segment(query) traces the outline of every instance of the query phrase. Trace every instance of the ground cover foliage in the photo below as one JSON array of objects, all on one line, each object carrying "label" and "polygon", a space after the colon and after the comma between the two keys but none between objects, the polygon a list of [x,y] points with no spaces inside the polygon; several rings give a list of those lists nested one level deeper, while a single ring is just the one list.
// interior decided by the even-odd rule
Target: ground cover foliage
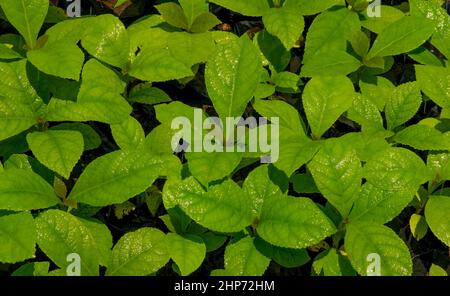
[{"label": "ground cover foliage", "polygon": [[[84,1],[80,18],[66,18],[64,1],[31,0],[0,0],[0,273],[4,275],[67,275],[78,259],[81,275],[362,275],[448,275],[450,236],[450,87],[450,20],[444,0],[383,1],[379,12],[363,0],[264,0]],[[279,157],[273,164],[259,163],[265,151],[225,152],[172,152],[171,140],[177,131],[171,128],[175,117],[184,116],[193,120],[194,110],[203,116],[279,118],[279,135],[271,139],[279,144]],[[218,146],[238,144],[219,140]],[[193,127],[192,135],[202,133]]]}]

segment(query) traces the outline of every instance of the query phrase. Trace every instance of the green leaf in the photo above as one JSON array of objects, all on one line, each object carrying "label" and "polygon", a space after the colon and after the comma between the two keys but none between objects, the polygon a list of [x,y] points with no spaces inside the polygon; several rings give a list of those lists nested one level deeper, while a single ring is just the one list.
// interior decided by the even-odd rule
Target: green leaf
[{"label": "green leaf", "polygon": [[118,7],[122,5],[128,1],[129,0],[117,0],[116,5],[115,3],[114,7]]},{"label": "green leaf", "polygon": [[113,152],[97,158],[87,166],[75,185],[68,198],[94,206],[104,206],[112,204],[119,204],[143,192],[160,176],[174,174],[171,170],[178,166],[178,159],[167,156],[165,158],[150,154],[144,147],[138,147],[134,149],[121,150]]},{"label": "green leaf", "polygon": [[384,190],[374,186],[370,183],[365,183],[362,187],[359,196],[357,196],[351,212],[348,219],[352,222],[371,222],[380,224],[384,224],[390,221],[399,215],[402,211],[413,199],[415,191],[399,190],[394,191],[392,190]]},{"label": "green leaf", "polygon": [[450,209],[450,198],[446,196],[432,196],[427,203],[425,210],[425,217],[428,224],[431,230],[436,237],[449,247],[450,245],[450,222],[448,218],[448,214]]},{"label": "green leaf", "polygon": [[83,136],[84,148],[86,150],[90,150],[98,148],[101,145],[102,141],[99,135],[98,134],[90,125],[81,123],[63,123],[52,127],[51,130],[59,130],[72,131],[76,131],[80,132]]},{"label": "green leaf", "polygon": [[353,84],[347,77],[341,76],[319,76],[311,79],[305,87],[303,95],[303,103],[306,115],[312,131],[313,137],[320,138],[333,124],[341,115],[351,107],[355,94]]},{"label": "green leaf", "polygon": [[392,190],[396,191],[403,190],[415,192],[421,184],[427,180],[429,176],[425,165],[419,156],[409,150],[402,148],[389,148],[374,154],[367,162],[364,168],[365,177],[369,183],[383,190]]},{"label": "green leaf", "polygon": [[[216,152],[194,152],[192,153],[187,153],[186,158],[188,162],[189,169],[193,176],[202,184],[206,186],[212,181],[222,179],[222,178],[230,175],[239,164],[242,158],[242,156],[238,153]],[[213,166],[210,164],[214,164]]]},{"label": "green leaf", "polygon": [[205,12],[196,17],[194,21],[191,26],[189,31],[193,33],[202,33],[207,31],[220,24],[221,22],[215,15],[209,12]]},{"label": "green leaf", "polygon": [[361,275],[367,275],[368,270],[372,262],[368,256],[371,254],[375,254],[379,255],[380,262],[380,275],[385,276],[406,276],[412,274],[412,262],[410,253],[406,245],[392,230],[385,226],[369,223],[351,223],[347,225],[347,230],[345,238],[345,248],[351,262],[356,271]]},{"label": "green leaf", "polygon": [[351,73],[357,70],[362,64],[359,60],[344,51],[340,50],[331,50],[325,55],[320,58],[314,58],[304,65],[302,69],[301,76],[304,77],[309,77],[320,76],[324,73],[330,76],[339,75],[346,75]]},{"label": "green leaf", "polygon": [[291,49],[295,44],[299,38],[300,38],[304,28],[304,20],[302,16],[297,13],[297,12],[287,8],[271,8],[264,12],[263,18],[263,22],[267,31],[271,34],[279,38],[287,50]]},{"label": "green leaf", "polygon": [[366,28],[375,33],[379,34],[387,27],[391,24],[399,20],[405,16],[404,12],[392,6],[384,5],[380,5],[380,17],[372,17],[368,16],[366,11],[362,12],[362,16],[361,25]]},{"label": "green leaf", "polygon": [[239,39],[224,45],[218,45],[216,53],[212,57],[207,63],[205,73],[206,87],[215,109],[221,118],[230,117],[238,117],[242,115],[248,103],[253,96],[259,83],[261,64],[257,50],[247,36],[244,36]]},{"label": "green leaf", "polygon": [[410,82],[397,86],[396,88],[387,102],[385,111],[388,129],[393,129],[403,124],[413,117],[417,112],[422,102],[422,97],[420,91],[419,85],[415,82]]},{"label": "green leaf", "polygon": [[283,7],[291,9],[296,9],[296,12],[302,15],[314,15],[328,9],[329,8],[336,5],[340,5],[344,4],[344,0],[317,0],[313,1],[307,0],[285,0]]},{"label": "green leaf", "polygon": [[26,60],[21,60],[8,63],[4,63],[0,62],[0,76],[3,77],[0,82],[0,141],[20,133],[37,123],[38,116],[36,112],[42,105],[42,99],[39,97],[27,78]]},{"label": "green leaf", "polygon": [[86,49],[89,54],[98,59],[111,65],[122,68],[127,67],[130,48],[130,43],[128,34],[123,23],[116,17],[110,14],[105,14],[85,19],[84,27],[85,29],[81,44]]},{"label": "green leaf", "polygon": [[254,241],[255,247],[265,256],[273,260],[280,265],[287,268],[293,268],[301,266],[307,263],[310,259],[308,252],[304,249],[297,249],[283,248],[271,245],[266,242],[257,236]]},{"label": "green leaf", "polygon": [[171,208],[177,205],[197,223],[212,230],[220,232],[238,232],[251,224],[253,218],[249,199],[243,198],[243,191],[237,184],[232,181],[228,180],[218,185],[210,186],[206,192],[194,178],[190,177],[187,180],[170,183],[165,185],[163,193],[163,197],[166,208]]},{"label": "green leaf", "polygon": [[309,170],[314,178],[315,183],[320,191],[331,204],[340,212],[343,217],[346,217],[352,208],[353,202],[358,196],[360,190],[362,179],[362,171],[361,162],[357,155],[355,150],[342,143],[336,141],[332,142],[328,140],[314,157],[308,165]]},{"label": "green leaf", "polygon": [[254,42],[257,46],[262,54],[263,62],[263,66],[269,65],[273,67],[275,71],[280,72],[284,71],[289,63],[291,58],[291,51],[286,49],[278,38],[270,34],[265,30],[264,31],[258,32],[256,37],[254,38]]},{"label": "green leaf", "polygon": [[437,1],[413,0],[409,0],[411,15],[415,16],[419,16],[426,17],[434,21],[435,25],[435,31],[431,39],[431,44],[433,45],[442,53],[448,58],[450,58],[450,17],[445,9],[442,7],[441,2]]},{"label": "green leaf", "polygon": [[279,117],[280,123],[279,122],[280,130],[280,136],[283,137],[285,136],[292,139],[293,136],[301,137],[306,138],[304,127],[304,123],[301,121],[300,116],[297,110],[291,105],[283,101],[279,100],[256,100],[253,104],[253,106],[258,113],[263,116],[269,119],[272,117]]},{"label": "green leaf", "polygon": [[304,248],[319,243],[320,241],[333,234],[336,230],[334,225],[316,205],[308,198],[296,198],[283,195],[278,195],[274,196],[267,196],[262,206],[261,213],[257,227],[257,232],[259,236],[269,243],[279,247],[298,249]]},{"label": "green leaf", "polygon": [[291,183],[292,181],[294,191],[298,193],[319,193],[319,191],[314,181],[313,177],[309,174],[296,174],[291,177]]},{"label": "green leaf", "polygon": [[145,276],[155,272],[161,268],[168,262],[170,258],[167,238],[163,232],[154,228],[142,228],[133,232],[129,232],[122,236],[113,249],[112,254],[112,260],[110,265],[107,270],[106,275],[111,276]]},{"label": "green leaf", "polygon": [[[358,15],[345,7],[333,10],[325,11],[315,18],[309,30],[306,38],[305,51],[303,59],[303,64],[309,63],[311,59],[320,59],[330,51],[345,51],[346,49],[347,40],[352,40],[353,35],[360,30],[360,25]],[[338,26],[335,24],[341,24]]]},{"label": "green leaf", "polygon": [[191,69],[185,65],[182,61],[178,60],[168,48],[145,49],[143,48],[131,65],[129,72],[130,75],[139,79],[152,82],[160,82],[188,77],[193,75]]},{"label": "green leaf", "polygon": [[0,95],[0,140],[3,140],[18,134],[23,131],[28,129],[37,123],[36,116],[30,106],[13,101]]},{"label": "green leaf", "polygon": [[347,257],[342,256],[337,249],[332,248],[321,253],[317,257],[314,261],[312,267],[314,271],[317,275],[330,276],[351,276],[356,275],[355,271],[351,265]]},{"label": "green leaf", "polygon": [[83,51],[76,45],[82,37],[85,24],[83,19],[71,19],[59,23],[53,26],[46,31],[43,38],[45,38],[46,42],[42,47],[31,50],[27,52],[27,58],[34,66],[44,73],[58,77],[72,79],[78,81],[80,77],[80,74],[85,58]]},{"label": "green leaf", "polygon": [[432,127],[426,125],[420,124],[411,125],[399,132],[392,138],[395,142],[412,147],[419,150],[450,150],[450,139],[436,129]]},{"label": "green leaf", "polygon": [[448,86],[450,85],[450,67],[439,67],[428,65],[415,65],[417,82],[420,86],[421,90],[437,104],[441,107],[446,108],[450,108],[450,91]]},{"label": "green leaf", "polygon": [[111,129],[113,137],[117,144],[121,149],[131,149],[138,146],[144,142],[145,138],[145,134],[143,129],[140,123],[133,117],[130,117],[122,123],[118,124],[111,125]]},{"label": "green leaf", "polygon": [[282,190],[271,180],[269,175],[270,169],[268,165],[264,165],[258,167],[250,172],[249,176],[244,180],[243,188],[246,194],[250,200],[252,205],[253,215],[259,217],[261,213],[262,206],[266,198],[268,198],[282,194]]},{"label": "green leaf", "polygon": [[45,19],[44,22],[45,23],[55,24],[68,19],[68,16],[66,15],[66,11],[62,8],[55,6],[51,5],[48,7],[48,11]]},{"label": "green leaf", "polygon": [[[48,105],[46,119],[50,121],[98,121],[108,123],[120,123],[128,118],[132,108],[125,99],[120,94],[124,92],[125,84],[114,71],[104,65],[95,59],[90,59],[84,66],[81,86],[78,95],[77,102],[61,100],[55,98],[51,99]],[[114,112],[110,112],[113,108]]]},{"label": "green leaf", "polygon": [[99,259],[96,246],[96,239],[87,227],[81,221],[71,214],[58,210],[49,210],[42,213],[35,219],[37,232],[37,242],[41,250],[59,267],[64,270],[72,263],[66,259],[68,255],[74,253],[79,254],[81,261],[81,275],[87,275],[94,276],[99,274]]},{"label": "green leaf", "polygon": [[200,237],[192,235],[185,236],[181,236],[175,233],[168,233],[166,237],[167,245],[170,246],[169,251],[171,258],[174,260],[181,272],[181,275],[186,276],[190,274],[199,268],[205,258],[206,254],[206,247],[203,241]]},{"label": "green leaf", "polygon": [[34,132],[27,135],[27,141],[31,150],[37,159],[42,163],[68,180],[74,167],[79,160],[83,152],[84,146],[82,134],[76,131],[54,131],[50,130],[45,132]]},{"label": "green leaf", "polygon": [[427,159],[427,165],[428,167],[433,173],[435,175],[433,179],[439,182],[439,181],[446,180],[450,180],[450,154],[448,153],[429,153]]},{"label": "green leaf", "polygon": [[0,4],[8,20],[19,32],[24,38],[27,44],[31,48],[35,48],[37,36],[47,14],[49,3],[47,0],[1,0]]},{"label": "green leaf", "polygon": [[5,44],[1,43],[0,44],[0,59],[18,59],[22,58],[22,56],[11,48]]},{"label": "green leaf", "polygon": [[197,18],[199,16],[203,14],[204,13],[208,13],[209,9],[209,7],[208,2],[207,4],[205,0],[181,0],[177,1],[179,2],[186,17],[188,26],[191,29],[192,25]]},{"label": "green leaf", "polygon": [[16,211],[23,211],[41,209],[47,208],[58,204],[59,200],[56,196],[51,186],[43,179],[38,175],[30,170],[24,169],[9,169],[0,173],[0,209]]},{"label": "green leaf", "polygon": [[414,237],[417,241],[421,240],[426,234],[428,230],[428,225],[424,217],[420,215],[416,214],[413,214],[410,219],[409,223],[411,232]]},{"label": "green leaf", "polygon": [[229,276],[262,276],[270,264],[270,260],[258,251],[255,245],[254,239],[250,237],[244,237],[238,241],[230,244],[226,247],[224,256],[225,266],[225,274]]},{"label": "green leaf", "polygon": [[439,67],[443,65],[440,59],[433,53],[429,50],[422,46],[414,50],[409,52],[408,56],[417,62],[421,64],[428,65],[437,66]]},{"label": "green leaf", "polygon": [[362,95],[368,99],[376,105],[380,111],[384,110],[385,104],[390,98],[395,87],[389,80],[383,77],[379,76],[371,76],[367,77],[363,77],[359,82],[359,84],[361,91]]},{"label": "green leaf", "polygon": [[287,176],[291,176],[293,172],[306,163],[312,158],[319,148],[317,143],[310,140],[306,135],[303,127],[303,123],[300,119],[299,115],[296,109],[287,103],[280,101],[268,101],[258,100],[253,105],[256,111],[267,118],[273,117],[277,117],[280,119],[279,126],[279,159],[273,164],[278,168],[286,173]]},{"label": "green leaf", "polygon": [[31,214],[27,212],[22,212],[20,213],[13,213],[8,215],[0,216],[0,241],[2,242],[0,245],[0,262],[5,263],[16,263],[34,257],[35,252],[36,234],[36,230],[35,223]]},{"label": "green leaf", "polygon": [[370,40],[368,36],[369,34],[365,32],[361,31],[357,32],[350,41],[351,47],[351,48],[355,54],[356,53],[359,57],[364,58],[368,52],[370,47]]},{"label": "green leaf", "polygon": [[5,170],[14,169],[26,169],[31,171],[32,167],[29,161],[30,157],[24,154],[15,154],[10,156],[7,160],[4,165]]},{"label": "green leaf", "polygon": [[383,124],[383,120],[376,104],[371,101],[366,95],[357,95],[354,100],[351,108],[348,110],[347,117],[352,120],[356,122],[362,126],[362,131],[372,132],[380,131],[384,130]]},{"label": "green leaf", "polygon": [[185,29],[187,30],[189,27],[189,22],[181,6],[173,2],[166,2],[168,3],[163,3],[155,6],[155,7],[161,15],[164,20],[165,21],[171,25],[178,28]]},{"label": "green leaf", "polygon": [[49,271],[50,262],[45,261],[47,262],[37,262],[27,263],[21,266],[12,273],[11,276],[46,276],[49,274],[48,269]]},{"label": "green leaf", "polygon": [[111,258],[111,251],[113,244],[113,239],[111,233],[106,225],[97,220],[91,218],[88,219],[76,218],[83,223],[85,227],[87,227],[91,235],[94,239],[95,249],[99,258],[99,264],[103,266],[108,266],[110,262]]},{"label": "green leaf", "polygon": [[369,60],[374,57],[382,57],[392,55],[396,55],[410,51],[422,45],[432,34],[434,30],[434,25],[432,21],[424,17],[406,16],[392,23],[381,32],[374,43],[366,58]]},{"label": "green leaf", "polygon": [[172,101],[170,97],[162,90],[156,87],[154,87],[149,83],[141,83],[131,89],[128,99],[131,102],[135,102],[143,104],[151,104],[151,105],[163,103],[170,102]]},{"label": "green leaf", "polygon": [[210,56],[216,49],[213,37],[209,32],[205,33],[192,34],[185,32],[177,32],[175,33],[171,33],[171,37],[169,39],[167,44],[172,55],[185,64],[186,67],[191,67],[196,64],[203,63],[207,62]]},{"label": "green leaf", "polygon": [[429,276],[448,276],[448,275],[447,271],[440,267],[440,266],[433,264],[431,265],[429,272]]},{"label": "green leaf", "polygon": [[244,1],[226,0],[209,0],[209,2],[222,6],[232,11],[237,12],[243,15],[248,16],[261,16],[269,9],[269,5],[267,0],[248,0]]},{"label": "green leaf", "polygon": [[298,91],[298,87],[300,83],[301,83],[300,78],[298,75],[291,72],[284,71],[284,72],[277,73],[273,73],[271,79],[273,84],[274,83],[278,88],[282,88],[291,89],[295,91]]}]

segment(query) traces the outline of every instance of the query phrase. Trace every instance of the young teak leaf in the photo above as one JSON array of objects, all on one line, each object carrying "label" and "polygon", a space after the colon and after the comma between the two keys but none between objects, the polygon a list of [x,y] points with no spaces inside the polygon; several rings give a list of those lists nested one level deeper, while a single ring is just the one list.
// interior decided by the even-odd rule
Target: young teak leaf
[{"label": "young teak leaf", "polygon": [[37,36],[47,14],[49,5],[49,1],[45,0],[1,0],[0,5],[9,21],[20,33],[24,38],[29,48],[31,49],[35,47]]},{"label": "young teak leaf", "polygon": [[45,132],[35,132],[27,135],[27,141],[32,152],[39,161],[62,176],[66,179],[69,179],[71,173],[74,167],[79,160],[84,149],[83,135],[76,131],[62,131],[50,130]]},{"label": "young teak leaf", "polygon": [[244,36],[239,39],[231,42],[225,45],[218,45],[217,50],[211,59],[208,61],[205,72],[206,87],[215,109],[221,118],[230,117],[238,117],[243,114],[248,102],[251,100],[259,83],[259,75],[262,64],[257,50],[247,36]]}]

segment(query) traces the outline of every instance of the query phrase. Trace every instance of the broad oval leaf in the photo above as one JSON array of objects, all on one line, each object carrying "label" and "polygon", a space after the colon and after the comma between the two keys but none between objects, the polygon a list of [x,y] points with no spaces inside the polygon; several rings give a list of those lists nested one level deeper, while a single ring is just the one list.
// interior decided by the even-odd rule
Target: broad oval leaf
[{"label": "broad oval leaf", "polygon": [[399,132],[392,138],[395,142],[412,147],[419,150],[450,150],[450,138],[446,136],[442,133],[433,127],[422,124],[417,124],[415,125],[411,125]]},{"label": "broad oval leaf", "polygon": [[5,263],[16,263],[34,257],[36,240],[36,228],[35,223],[31,214],[27,212],[22,212],[20,213],[13,213],[6,215],[0,216],[0,262]]},{"label": "broad oval leaf", "polygon": [[249,237],[244,237],[238,241],[230,243],[226,248],[224,257],[225,265],[224,275],[233,276],[262,276],[268,267],[271,260],[260,253],[255,246],[255,242],[253,238]]},{"label": "broad oval leaf", "polygon": [[301,249],[318,243],[322,240],[331,235],[336,231],[334,224],[326,216],[309,198],[297,198],[281,195],[269,196],[265,201],[262,207],[259,222],[256,229],[259,236],[268,242],[276,246],[288,248]]},{"label": "broad oval leaf", "polygon": [[266,30],[271,34],[278,37],[281,41],[286,49],[288,50],[292,48],[300,37],[303,31],[304,27],[304,21],[303,17],[296,12],[288,8],[270,8],[265,12],[263,16],[263,20]]},{"label": "broad oval leaf", "polygon": [[392,130],[396,127],[406,122],[413,117],[418,110],[422,102],[422,99],[419,86],[416,82],[410,82],[408,83],[402,84],[396,87],[387,102],[385,111],[388,128]]},{"label": "broad oval leaf", "polygon": [[100,60],[117,67],[123,68],[127,65],[130,49],[130,43],[128,34],[123,23],[116,17],[110,14],[105,14],[85,19],[84,27],[85,29],[81,44],[90,54]]},{"label": "broad oval leaf", "polygon": [[140,123],[133,117],[130,117],[122,123],[118,124],[111,125],[111,129],[114,139],[118,145],[122,149],[130,149],[138,146],[144,142],[145,138],[145,134],[143,129]]},{"label": "broad oval leaf", "polygon": [[450,246],[450,222],[448,216],[450,209],[450,198],[446,196],[431,196],[426,206],[425,211],[425,217],[428,224],[431,230],[442,242],[448,246]]},{"label": "broad oval leaf", "polygon": [[169,170],[177,168],[178,162],[176,158],[168,157],[163,158],[152,154],[145,150],[145,146],[138,149],[119,150],[100,157],[96,159],[88,165],[78,180],[69,196],[69,199],[95,206],[102,206],[121,203],[145,191],[159,176],[173,174]]},{"label": "broad oval leaf", "polygon": [[431,36],[434,31],[434,23],[430,20],[424,17],[406,16],[391,24],[380,33],[373,45],[366,58],[369,60],[374,57],[382,57],[392,55],[396,55],[410,51],[418,47],[426,41]]},{"label": "broad oval leaf", "polygon": [[186,276],[190,274],[199,268],[205,258],[206,254],[206,248],[205,244],[201,238],[197,236],[192,235],[184,236],[179,235],[175,233],[167,233],[166,239],[169,251],[170,257],[174,260],[181,272],[181,276]]},{"label": "broad oval leaf", "polygon": [[129,232],[122,236],[113,249],[112,254],[112,260],[110,265],[107,270],[106,275],[113,276],[145,276],[157,271],[169,261],[170,257],[168,250],[168,246],[166,237],[164,233],[154,228],[145,227],[137,230],[133,232]]},{"label": "broad oval leaf", "polygon": [[56,205],[59,201],[52,187],[43,179],[38,175],[32,171],[27,169],[8,169],[0,173],[0,209],[16,211],[23,211],[41,209],[47,208]]},{"label": "broad oval leaf", "polygon": [[236,232],[240,231],[253,222],[253,217],[249,199],[243,194],[243,190],[233,181],[228,180],[218,185],[210,186],[206,192],[197,181],[193,177],[189,177],[188,179],[171,183],[165,185],[163,194],[164,202],[166,208],[171,208],[177,205],[188,215],[199,224],[212,230],[220,232]]},{"label": "broad oval leaf", "polygon": [[303,95],[303,103],[308,121],[311,127],[312,133],[315,138],[320,138],[344,112],[350,108],[356,95],[351,80],[344,76],[318,76],[312,78],[305,87]]},{"label": "broad oval leaf", "polygon": [[[347,231],[345,237],[345,248],[351,262],[356,271],[361,275],[367,275],[369,267],[372,262],[370,258],[375,258],[379,256],[380,276],[407,276],[412,274],[412,261],[410,253],[405,243],[388,227],[371,223],[351,223],[347,225]],[[371,254],[376,256],[370,257]]]},{"label": "broad oval leaf", "polygon": [[416,191],[420,185],[428,179],[429,173],[423,161],[415,153],[403,148],[391,148],[378,152],[369,159],[364,167],[364,174],[367,181],[376,187],[385,190],[392,190],[397,191],[399,190]]},{"label": "broad oval leaf", "polygon": [[83,135],[76,131],[54,131],[50,130],[45,132],[35,132],[27,135],[27,141],[31,150],[36,158],[42,163],[68,180],[73,169],[73,168],[79,160],[84,149]]},{"label": "broad oval leaf", "polygon": [[258,51],[246,35],[239,39],[224,45],[218,45],[217,50],[207,63],[205,73],[206,87],[215,109],[221,118],[230,117],[238,117],[243,114],[248,103],[253,96],[259,83],[260,75],[261,63]]},{"label": "broad oval leaf", "polygon": [[[360,23],[357,14],[344,7],[340,7],[339,9],[336,9],[325,11],[315,18],[309,30],[306,38],[305,51],[303,59],[303,64],[307,64],[313,59],[321,59],[323,55],[327,55],[329,51],[346,50],[346,42],[352,39],[353,35],[357,33],[360,29]],[[310,2],[318,2],[316,1],[307,1]]]},{"label": "broad oval leaf", "polygon": [[370,183],[365,183],[362,187],[359,196],[357,197],[349,217],[350,222],[370,222],[384,224],[390,221],[401,213],[401,212],[413,199],[415,192],[403,190],[391,191],[393,190],[384,190],[374,186]]},{"label": "broad oval leaf", "polygon": [[326,142],[308,165],[309,170],[314,178],[315,183],[320,191],[333,206],[337,208],[343,217],[346,217],[352,208],[353,202],[358,196],[362,180],[362,171],[361,162],[357,155],[355,150],[336,141],[334,142]]},{"label": "broad oval leaf", "polygon": [[68,213],[58,210],[49,210],[42,213],[35,219],[37,232],[37,242],[41,250],[57,265],[64,270],[68,267],[71,262],[67,260],[68,255],[75,253],[79,255],[81,260],[81,275],[87,275],[94,276],[99,274],[99,259],[97,251],[95,238],[88,228],[76,217]]}]

